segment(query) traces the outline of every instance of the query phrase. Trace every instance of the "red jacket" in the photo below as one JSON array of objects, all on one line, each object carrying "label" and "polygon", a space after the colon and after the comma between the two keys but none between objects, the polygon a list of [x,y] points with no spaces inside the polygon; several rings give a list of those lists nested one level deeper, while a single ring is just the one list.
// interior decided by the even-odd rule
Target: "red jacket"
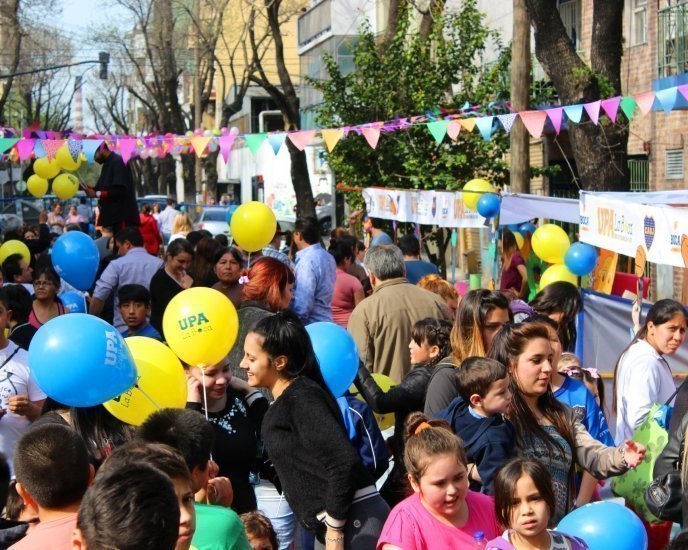
[{"label": "red jacket", "polygon": [[140,216],[140,231],[144,241],[144,247],[150,254],[158,256],[160,246],[162,243],[162,238],[158,228],[157,221],[152,215],[148,215],[141,213]]}]

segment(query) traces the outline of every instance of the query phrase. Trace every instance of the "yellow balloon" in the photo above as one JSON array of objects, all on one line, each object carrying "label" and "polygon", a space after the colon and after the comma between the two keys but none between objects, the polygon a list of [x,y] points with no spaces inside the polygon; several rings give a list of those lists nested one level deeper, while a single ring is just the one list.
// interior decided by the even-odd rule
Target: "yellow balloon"
[{"label": "yellow balloon", "polygon": [[238,331],[238,315],[232,302],[222,293],[214,289],[203,287],[196,287],[182,291],[171,300],[165,310],[163,317],[163,332],[168,345],[181,360],[190,365],[205,368],[216,364],[226,356],[235,342]]},{"label": "yellow balloon", "polygon": [[463,202],[470,210],[477,210],[477,203],[483,192],[494,192],[494,187],[487,181],[483,179],[473,179],[466,183],[463,188],[463,191],[473,191],[473,192],[462,194]]},{"label": "yellow balloon", "polygon": [[578,284],[578,277],[567,269],[565,264],[555,264],[548,267],[541,276],[539,284],[540,290],[552,283],[562,281],[568,282],[577,286]]},{"label": "yellow balloon", "polygon": [[255,252],[262,249],[274,238],[276,230],[276,219],[272,210],[266,205],[257,201],[253,201],[240,205],[233,214],[231,218],[230,228],[233,239],[241,248],[249,252]]},{"label": "yellow balloon", "polygon": [[532,249],[539,258],[548,263],[553,264],[563,264],[565,255],[570,246],[570,239],[564,230],[559,226],[552,224],[545,224],[536,229],[532,236],[531,243]]},{"label": "yellow balloon", "polygon": [[520,233],[516,232],[513,233],[513,234],[515,238],[518,248],[521,249],[524,243],[524,239],[522,235]]},{"label": "yellow balloon", "polygon": [[31,254],[26,244],[18,240],[8,240],[0,246],[0,265],[10,256],[14,254],[21,254],[23,259],[29,264],[31,260]]},{"label": "yellow balloon", "polygon": [[76,160],[72,156],[67,145],[65,144],[58,149],[55,156],[55,159],[60,167],[64,170],[70,171],[74,171],[78,169],[81,164],[81,159],[79,155]]},{"label": "yellow balloon", "polygon": [[[395,417],[394,413],[390,413],[384,414],[374,413],[379,428],[383,431],[393,426],[395,422]],[[388,392],[390,388],[394,387],[396,385],[392,379],[385,375],[373,372],[372,377],[383,392]],[[366,401],[365,400],[353,383],[349,389],[350,393],[362,401]]]},{"label": "yellow balloon", "polygon": [[153,338],[135,336],[124,339],[134,359],[137,371],[137,381],[135,387],[113,399],[104,403],[104,407],[116,418],[130,425],[139,426],[147,419],[149,415],[162,408],[184,408],[186,403],[187,385],[184,369],[176,355],[164,344]]},{"label": "yellow balloon", "polygon": [[36,174],[32,174],[27,180],[27,188],[31,195],[37,198],[40,198],[46,194],[48,190],[49,185],[47,179]]},{"label": "yellow balloon", "polygon": [[41,158],[37,158],[34,163],[33,168],[34,173],[42,178],[49,180],[53,178],[58,175],[60,171],[60,167],[58,163],[55,159],[49,160],[46,156]]},{"label": "yellow balloon", "polygon": [[79,189],[79,181],[77,177],[69,173],[62,173],[53,180],[52,189],[54,194],[61,199],[69,199],[76,195]]}]

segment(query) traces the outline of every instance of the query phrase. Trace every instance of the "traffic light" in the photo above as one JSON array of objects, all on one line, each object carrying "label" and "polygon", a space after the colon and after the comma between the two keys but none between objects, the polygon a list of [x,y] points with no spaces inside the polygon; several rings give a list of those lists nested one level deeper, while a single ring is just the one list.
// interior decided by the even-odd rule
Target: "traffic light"
[{"label": "traffic light", "polygon": [[108,76],[108,66],[110,59],[110,54],[107,52],[99,52],[99,57],[100,67],[99,78],[103,80],[107,80]]}]

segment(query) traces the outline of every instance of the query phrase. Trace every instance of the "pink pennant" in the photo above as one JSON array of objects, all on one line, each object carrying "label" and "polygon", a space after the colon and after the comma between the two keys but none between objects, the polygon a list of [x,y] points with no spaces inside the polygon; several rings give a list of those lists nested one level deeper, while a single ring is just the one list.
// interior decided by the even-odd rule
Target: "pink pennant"
[{"label": "pink pennant", "polygon": [[304,131],[300,131],[287,134],[289,138],[295,147],[301,151],[303,151],[306,146],[310,144],[314,137],[316,132],[315,130],[308,130]]},{"label": "pink pennant", "polygon": [[612,98],[601,101],[601,106],[605,113],[609,118],[612,122],[616,122],[617,115],[619,106],[621,101],[621,96],[616,97]]},{"label": "pink pennant", "polygon": [[557,108],[547,109],[546,112],[555,130],[556,134],[560,134],[562,119],[563,107],[559,107]]},{"label": "pink pennant", "polygon": [[646,115],[652,108],[654,103],[655,98],[655,94],[652,90],[648,92],[640,93],[633,96],[636,102],[642,113],[642,114]]},{"label": "pink pennant", "polygon": [[584,104],[584,108],[587,113],[593,124],[597,125],[599,120],[599,113],[602,101],[598,100],[593,102],[587,103]]},{"label": "pink pennant", "polygon": [[41,140],[41,144],[46,152],[46,157],[51,161],[55,156],[57,151],[60,147],[66,143],[66,140],[57,140],[48,139],[44,140]]},{"label": "pink pennant", "polygon": [[451,139],[455,141],[458,137],[461,129],[461,125],[458,120],[451,120],[447,127],[447,134]]},{"label": "pink pennant", "polygon": [[134,138],[119,138],[118,142],[120,153],[125,164],[127,164],[132,156],[136,148],[137,140]]},{"label": "pink pennant", "polygon": [[688,84],[683,84],[685,85],[678,86],[678,90],[685,99],[688,100]]},{"label": "pink pennant", "polygon": [[[220,152],[226,165],[229,160],[229,156],[234,144],[236,138],[238,134],[236,131],[230,131],[229,135],[224,135],[217,139],[220,147]],[[232,130],[236,130],[234,127]]]},{"label": "pink pennant", "polygon": [[17,144],[17,148],[20,161],[25,161],[29,159],[33,153],[36,140],[34,139],[21,139]]},{"label": "pink pennant", "polygon": [[522,121],[533,138],[539,138],[542,134],[547,117],[547,112],[540,110],[533,110],[529,111],[523,111],[519,113]]},{"label": "pink pennant", "polygon": [[376,127],[367,127],[361,129],[361,132],[372,149],[376,149],[379,140],[380,134],[380,129]]}]

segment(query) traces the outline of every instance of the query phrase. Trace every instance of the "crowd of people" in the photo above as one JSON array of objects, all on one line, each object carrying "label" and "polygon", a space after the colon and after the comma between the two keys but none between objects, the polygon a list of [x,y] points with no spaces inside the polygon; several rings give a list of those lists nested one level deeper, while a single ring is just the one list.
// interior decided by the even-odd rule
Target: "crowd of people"
[{"label": "crowd of people", "polygon": [[[583,307],[579,289],[566,281],[549,284],[529,300],[526,268],[512,235],[503,236],[503,290],[474,289],[461,296],[432,263],[421,259],[421,243],[413,233],[402,236],[396,245],[378,220],[371,220],[368,248],[350,229],[338,228],[324,237],[315,218],[298,219],[290,235],[279,229],[266,249],[249,254],[218,236],[194,230],[171,198],[161,213],[144,204],[138,219],[119,220],[96,239],[102,263],[92,289],[85,293],[89,313],[103,318],[125,335],[165,339],[163,315],[176,294],[195,286],[211,287],[228,297],[238,311],[239,335],[227,357],[204,369],[186,364],[187,408],[158,410],[139,427],[123,424],[102,407],[68,407],[48,397],[32,378],[28,352],[34,334],[54,318],[69,313],[59,296],[70,288],[52,267],[49,248],[61,231],[84,231],[84,220],[63,218],[58,208],[14,236],[28,245],[32,258],[11,255],[1,264],[4,281],[0,293],[0,497],[5,516],[0,523],[0,547],[24,548],[215,549],[511,549],[587,549],[585,540],[552,530],[573,509],[600,498],[601,483],[641,464],[647,449],[632,438],[655,404],[673,400],[676,387],[666,357],[675,353],[684,341],[688,315],[683,305],[670,299],[655,302],[628,348],[618,351],[611,404],[606,402],[601,377],[574,355],[577,317]],[[361,360],[354,383],[358,397],[333,395],[321,372],[306,325],[331,321],[349,330]],[[680,423],[657,469],[677,470],[685,477],[686,416]],[[384,439],[373,414],[394,414],[393,427]],[[656,549],[668,544],[668,534],[648,525]],[[615,414],[615,438],[611,435],[606,415]],[[394,385],[384,392],[379,375],[387,376]]]}]

